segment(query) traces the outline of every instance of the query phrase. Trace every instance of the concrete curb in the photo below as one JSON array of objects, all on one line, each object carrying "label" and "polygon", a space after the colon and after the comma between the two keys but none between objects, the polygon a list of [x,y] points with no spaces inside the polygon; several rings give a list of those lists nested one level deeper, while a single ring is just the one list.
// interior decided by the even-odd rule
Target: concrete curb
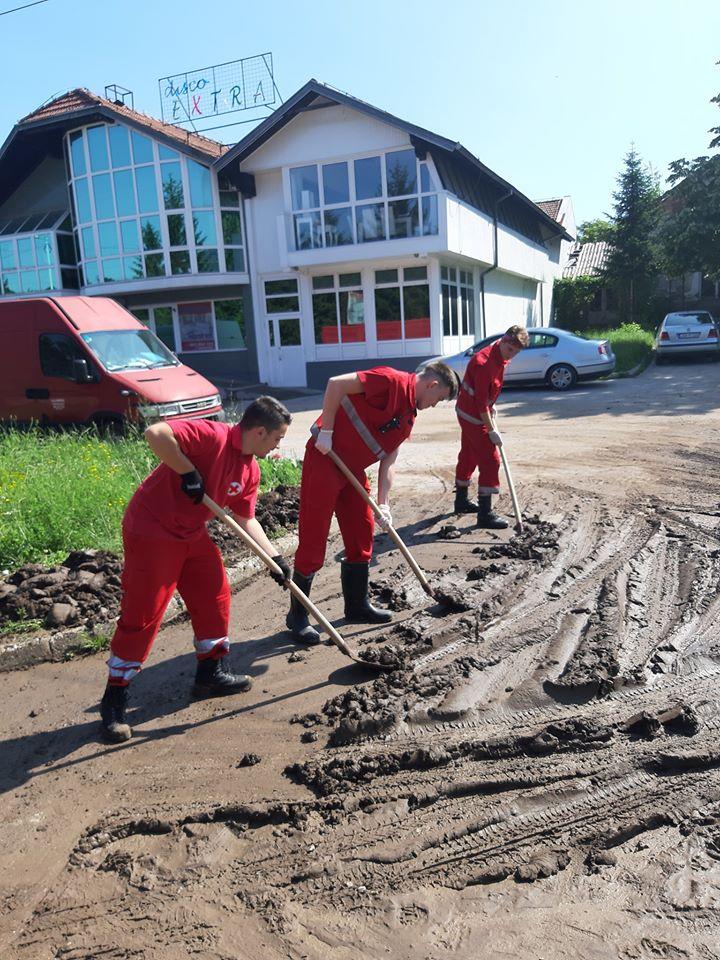
[{"label": "concrete curb", "polygon": [[[63,662],[75,655],[84,655],[88,652],[84,647],[89,632],[83,627],[74,627],[66,630],[23,637],[7,643],[0,643],[0,673],[25,669],[44,662]],[[234,566],[227,568],[228,579],[234,593],[265,567],[255,555],[249,555]],[[161,625],[165,627],[178,620],[185,614],[185,606],[176,594],[169,604]],[[275,541],[279,553],[287,554],[295,551],[298,541],[297,534],[289,534]],[[92,635],[110,634],[114,631],[115,620],[95,626]]]},{"label": "concrete curb", "polygon": [[627,371],[615,373],[611,374],[607,379],[620,379],[633,377],[637,376],[645,370],[650,364],[654,362],[654,355],[646,360],[642,361],[634,367]]}]

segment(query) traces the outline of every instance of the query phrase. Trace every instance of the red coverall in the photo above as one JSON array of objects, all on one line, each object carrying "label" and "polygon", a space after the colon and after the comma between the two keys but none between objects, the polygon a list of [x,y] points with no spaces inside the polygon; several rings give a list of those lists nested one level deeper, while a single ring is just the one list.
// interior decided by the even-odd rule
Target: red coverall
[{"label": "red coverall", "polygon": [[[365,468],[389,455],[410,435],[416,416],[416,375],[385,367],[378,367],[357,373],[364,389],[364,393],[346,396],[337,412],[333,430],[332,449],[369,491]],[[307,443],[302,472],[299,523],[299,543],[294,562],[295,569],[304,576],[311,576],[323,566],[332,516],[336,515],[345,546],[345,555],[348,562],[369,562],[372,555],[374,520],[372,511],[328,456],[316,452],[314,435]],[[315,436],[322,426],[321,416],[312,429]]]},{"label": "red coverall", "polygon": [[500,351],[500,339],[474,355],[468,363],[456,405],[456,412],[461,430],[461,446],[456,467],[455,482],[458,487],[470,485],[472,474],[478,467],[478,494],[485,495],[499,494],[499,474],[500,456],[498,448],[488,437],[488,431],[481,418],[481,412],[490,410],[494,405],[502,389],[505,369],[509,361],[504,360]]},{"label": "red coverall", "polygon": [[[162,463],[142,482],[130,501],[123,520],[124,566],[122,577],[123,592],[120,615],[110,648],[109,684],[124,686],[137,674],[146,660],[169,602],[176,588],[185,602],[193,627],[197,659],[222,658],[229,650],[228,632],[230,593],[221,554],[210,538],[205,524],[213,515],[207,507],[193,503],[181,489],[179,474]],[[253,455],[242,455],[242,428],[202,419],[169,422],[181,449],[204,479],[207,494],[222,506],[228,506],[238,517],[253,518],[261,473]]]}]

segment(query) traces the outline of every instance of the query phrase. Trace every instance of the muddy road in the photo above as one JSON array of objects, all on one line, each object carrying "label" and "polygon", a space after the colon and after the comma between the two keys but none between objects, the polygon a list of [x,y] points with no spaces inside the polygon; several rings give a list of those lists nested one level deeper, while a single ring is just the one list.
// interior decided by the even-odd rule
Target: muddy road
[{"label": "muddy road", "polygon": [[[112,748],[97,742],[97,703],[104,681],[103,655],[0,676],[3,816],[0,826],[0,956],[20,960],[301,958],[350,960],[383,958],[720,958],[720,458],[717,366],[689,363],[649,371],[638,379],[583,386],[568,397],[535,390],[505,392],[499,415],[527,524],[523,536],[475,530],[472,517],[450,516],[457,434],[451,409],[421,415],[414,440],[404,448],[392,504],[398,528],[434,582],[463,600],[452,611],[429,600],[384,536],[376,540],[375,595],[395,610],[393,624],[383,629],[343,626],[335,535],[313,597],[350,642],[370,657],[392,656],[402,669],[381,675],[365,672],[328,645],[298,652],[283,631],[286,597],[262,575],[233,597],[233,665],[256,677],[250,695],[197,702],[188,696],[194,668],[189,626],[181,623],[162,631],[147,667],[132,686],[132,742]],[[313,412],[299,411],[288,442],[299,449]]]}]

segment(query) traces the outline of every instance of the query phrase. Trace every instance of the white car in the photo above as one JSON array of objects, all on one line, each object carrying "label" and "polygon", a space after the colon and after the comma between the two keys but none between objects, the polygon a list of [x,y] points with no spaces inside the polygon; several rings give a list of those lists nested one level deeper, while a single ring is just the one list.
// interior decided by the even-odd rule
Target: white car
[{"label": "white car", "polygon": [[[596,379],[614,372],[616,361],[609,341],[587,339],[559,328],[549,327],[528,328],[529,346],[521,351],[511,360],[506,368],[504,382],[508,384],[543,382],[558,391],[568,390],[580,380]],[[432,359],[442,359],[462,377],[468,362],[475,353],[501,337],[503,333],[497,333],[484,339],[458,354]],[[421,364],[419,370],[425,365]]]},{"label": "white car", "polygon": [[716,359],[720,356],[720,339],[717,326],[711,314],[705,310],[672,312],[665,316],[657,331],[655,343],[657,364],[664,362],[668,357],[692,354],[705,354]]}]

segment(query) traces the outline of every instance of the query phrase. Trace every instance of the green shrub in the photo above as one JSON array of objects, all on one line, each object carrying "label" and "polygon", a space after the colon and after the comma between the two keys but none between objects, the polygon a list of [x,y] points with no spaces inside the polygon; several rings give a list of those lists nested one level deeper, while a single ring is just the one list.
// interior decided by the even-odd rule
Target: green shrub
[{"label": "green shrub", "polygon": [[593,339],[605,339],[609,340],[616,358],[616,372],[623,373],[633,369],[640,364],[646,365],[651,361],[654,345],[654,335],[637,323],[627,323],[615,329],[605,330],[596,329],[592,330],[583,330],[581,335]]}]

